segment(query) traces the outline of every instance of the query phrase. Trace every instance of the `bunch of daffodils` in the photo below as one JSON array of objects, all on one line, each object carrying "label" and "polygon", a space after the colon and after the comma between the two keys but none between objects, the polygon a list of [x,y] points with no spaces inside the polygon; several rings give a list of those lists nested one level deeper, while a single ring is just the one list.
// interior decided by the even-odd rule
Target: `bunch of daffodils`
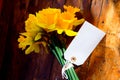
[{"label": "bunch of daffodils", "polygon": [[[65,45],[64,47],[60,40],[56,35],[64,35],[62,34],[69,36],[73,36],[77,35],[77,32],[74,31],[75,27],[83,23],[84,21],[84,19],[80,19],[78,20],[75,14],[75,13],[80,11],[80,9],[72,7],[73,6],[64,6],[64,10],[63,13],[60,9],[54,8],[48,8],[41,10],[34,15],[35,14],[29,14],[29,16],[27,20],[25,22],[25,32],[21,33],[18,39],[19,44],[19,48],[22,48],[22,50],[25,50],[25,54],[28,54],[32,52],[39,53],[40,53],[40,47],[41,43],[44,47],[49,47],[49,48],[56,57],[62,66],[65,64],[65,61],[62,56],[65,50]],[[68,76],[69,80],[78,80],[78,78],[73,68],[72,68],[66,72]]]}]

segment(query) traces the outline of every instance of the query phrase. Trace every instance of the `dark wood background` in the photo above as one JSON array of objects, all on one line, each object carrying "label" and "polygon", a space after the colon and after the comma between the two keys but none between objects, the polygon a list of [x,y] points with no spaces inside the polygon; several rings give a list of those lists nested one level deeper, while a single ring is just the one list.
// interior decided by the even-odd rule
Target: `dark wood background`
[{"label": "dark wood background", "polygon": [[61,77],[61,67],[57,60],[56,59],[51,53],[49,54],[45,54],[42,50],[40,54],[37,54],[33,53],[29,55],[25,55],[23,51],[20,50],[22,49],[18,49],[18,44],[17,40],[18,36],[21,31],[24,31],[24,22],[27,18],[29,13],[35,13],[35,12],[44,8],[50,7],[54,7],[63,9],[63,5],[71,5],[80,8],[83,13],[83,16],[85,19],[104,31],[106,32],[106,36],[105,37],[98,46],[93,52],[91,56],[88,58],[84,64],[75,69],[78,75],[81,80],[120,80],[120,13],[120,6],[120,1],[118,0],[0,0],[0,80],[62,80]]}]

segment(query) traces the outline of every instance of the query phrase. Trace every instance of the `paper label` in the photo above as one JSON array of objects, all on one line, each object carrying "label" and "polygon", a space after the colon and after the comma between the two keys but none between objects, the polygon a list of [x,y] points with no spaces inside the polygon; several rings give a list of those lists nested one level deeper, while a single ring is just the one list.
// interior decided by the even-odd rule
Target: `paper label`
[{"label": "paper label", "polygon": [[74,38],[68,47],[64,54],[65,59],[76,65],[80,65],[84,63],[89,56],[95,48],[105,35],[105,33],[88,22],[86,20],[78,32],[77,36],[74,37]]}]

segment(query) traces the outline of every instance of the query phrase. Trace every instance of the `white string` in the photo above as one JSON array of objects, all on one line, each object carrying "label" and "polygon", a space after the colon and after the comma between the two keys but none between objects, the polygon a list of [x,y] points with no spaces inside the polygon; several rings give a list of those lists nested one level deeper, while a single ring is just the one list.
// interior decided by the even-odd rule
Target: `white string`
[{"label": "white string", "polygon": [[72,67],[74,67],[72,63],[68,61],[66,61],[65,64],[62,69],[62,78],[65,79],[63,78],[68,79],[68,77],[66,73],[64,72],[67,70],[71,68]]}]

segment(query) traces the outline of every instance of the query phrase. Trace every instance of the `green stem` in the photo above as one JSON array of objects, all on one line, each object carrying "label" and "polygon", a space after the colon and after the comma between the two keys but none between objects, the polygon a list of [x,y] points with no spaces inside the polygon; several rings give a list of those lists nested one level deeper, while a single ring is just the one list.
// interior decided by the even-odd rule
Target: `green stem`
[{"label": "green stem", "polygon": [[[77,77],[75,70],[74,72],[74,68],[72,68],[68,70],[70,74],[71,73],[72,74],[73,72],[74,76],[74,80],[79,80],[78,75]],[[64,53],[66,49],[65,50],[65,45],[62,45],[62,49],[63,53]]]},{"label": "green stem", "polygon": [[[51,50],[54,54],[62,66],[64,66],[65,65],[65,61],[62,57],[64,52],[65,52],[65,48],[60,42],[57,38],[53,37],[51,39],[51,43],[50,48]],[[68,79],[71,80],[79,80],[79,79],[76,74],[73,68],[71,68],[67,70],[66,73],[68,75]]]},{"label": "green stem", "polygon": [[61,65],[62,65],[61,61],[59,57],[56,53],[58,52],[54,51],[56,50],[50,47],[50,49],[57,59]]},{"label": "green stem", "polygon": [[58,61],[60,61],[60,64],[63,66],[65,64],[65,60],[63,59],[62,58],[63,55],[62,52],[58,46],[56,45],[54,40],[51,40],[52,44],[50,45],[53,45],[53,48],[55,52],[54,51],[55,56],[59,58]]}]

